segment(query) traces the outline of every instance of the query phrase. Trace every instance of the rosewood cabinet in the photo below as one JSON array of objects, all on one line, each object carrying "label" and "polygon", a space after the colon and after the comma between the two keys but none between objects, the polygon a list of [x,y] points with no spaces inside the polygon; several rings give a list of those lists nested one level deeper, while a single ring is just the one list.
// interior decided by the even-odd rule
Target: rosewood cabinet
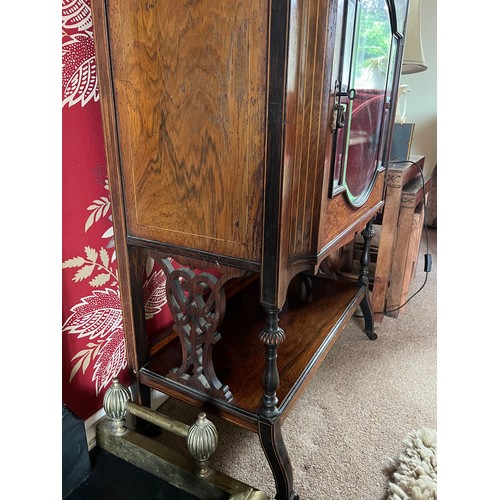
[{"label": "rosewood cabinet", "polygon": [[[376,338],[367,286],[368,253],[372,220],[383,205],[384,178],[405,29],[407,0],[92,0],[97,61],[128,360],[135,377],[134,400],[147,406],[150,387],[212,412],[258,433],[276,482],[276,499],[298,499],[293,484],[292,469],[281,433],[281,424],[336,338],[359,305],[365,317],[365,330],[370,338]],[[152,257],[167,275],[166,295],[174,320],[173,330],[153,339],[147,337],[141,284],[146,256]],[[361,276],[357,282],[340,281],[330,269],[328,257],[366,226]]]}]

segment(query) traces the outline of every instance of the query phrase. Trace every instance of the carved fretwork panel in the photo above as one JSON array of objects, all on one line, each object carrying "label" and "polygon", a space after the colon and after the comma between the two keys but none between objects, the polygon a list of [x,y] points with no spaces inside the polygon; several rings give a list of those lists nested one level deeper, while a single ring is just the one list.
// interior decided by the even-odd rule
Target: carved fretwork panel
[{"label": "carved fretwork panel", "polygon": [[177,382],[203,391],[231,402],[233,397],[228,387],[220,382],[214,370],[212,358],[212,351],[214,344],[220,340],[220,335],[217,330],[223,319],[226,304],[225,293],[222,287],[225,278],[218,279],[207,271],[197,274],[187,267],[176,269],[169,259],[159,259],[158,263],[165,273],[166,277],[166,297],[174,322],[174,329],[179,338],[182,350],[182,361],[181,366],[174,369],[168,374],[169,378]]}]

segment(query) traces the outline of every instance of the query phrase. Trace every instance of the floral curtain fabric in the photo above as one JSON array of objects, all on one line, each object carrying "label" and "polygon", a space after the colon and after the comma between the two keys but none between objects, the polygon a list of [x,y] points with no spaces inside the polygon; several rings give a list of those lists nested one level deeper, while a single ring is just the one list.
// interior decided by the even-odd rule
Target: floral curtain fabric
[{"label": "floral curtain fabric", "polygon": [[[118,376],[127,384],[128,377],[120,300],[120,291],[113,236],[112,219],[101,116],[93,37],[90,0],[63,0],[62,5],[62,253],[62,386],[63,403],[80,418],[86,419],[101,408],[103,396],[113,377]],[[172,320],[165,303],[165,275],[148,260],[144,281],[146,316],[152,329],[167,325]]]}]

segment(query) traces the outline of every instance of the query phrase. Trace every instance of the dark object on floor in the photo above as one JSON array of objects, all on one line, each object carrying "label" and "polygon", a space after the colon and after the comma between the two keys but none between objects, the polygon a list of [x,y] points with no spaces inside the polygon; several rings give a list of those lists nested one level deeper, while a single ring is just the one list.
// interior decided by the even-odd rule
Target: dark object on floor
[{"label": "dark object on floor", "polygon": [[152,500],[197,500],[195,497],[140,469],[96,446],[91,452],[92,471],[90,475],[66,500],[141,500],[145,499]]},{"label": "dark object on floor", "polygon": [[86,436],[85,431],[84,422],[76,417],[72,413],[64,404],[62,407],[62,497],[65,498],[83,482],[89,475],[91,471],[91,467]]}]

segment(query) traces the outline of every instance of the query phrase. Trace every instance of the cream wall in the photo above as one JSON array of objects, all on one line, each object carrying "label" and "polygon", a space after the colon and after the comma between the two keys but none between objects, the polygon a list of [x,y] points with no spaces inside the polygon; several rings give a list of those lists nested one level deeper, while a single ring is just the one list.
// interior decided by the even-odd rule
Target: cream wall
[{"label": "cream wall", "polygon": [[425,60],[428,67],[426,71],[408,75],[401,75],[400,83],[410,85],[411,92],[407,97],[407,106],[406,123],[415,123],[411,154],[426,155],[424,171],[425,175],[430,175],[437,164],[437,4],[436,0],[421,0],[421,30],[423,49]]}]

